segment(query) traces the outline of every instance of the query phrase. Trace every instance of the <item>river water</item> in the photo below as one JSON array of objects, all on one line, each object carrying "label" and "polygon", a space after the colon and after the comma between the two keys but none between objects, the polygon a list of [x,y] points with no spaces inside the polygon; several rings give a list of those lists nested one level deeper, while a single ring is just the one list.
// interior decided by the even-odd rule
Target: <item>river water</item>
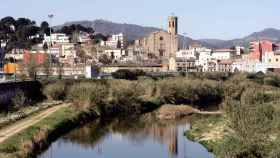
[{"label": "river water", "polygon": [[182,119],[174,121],[163,121],[151,119],[151,117],[146,115],[140,118],[133,118],[124,120],[120,119],[108,120],[104,121],[98,120],[82,127],[74,130],[59,139],[55,142],[44,152],[37,158],[213,158],[214,156],[205,149],[201,144],[193,142],[184,137],[184,132],[190,128],[190,123],[189,118]]}]

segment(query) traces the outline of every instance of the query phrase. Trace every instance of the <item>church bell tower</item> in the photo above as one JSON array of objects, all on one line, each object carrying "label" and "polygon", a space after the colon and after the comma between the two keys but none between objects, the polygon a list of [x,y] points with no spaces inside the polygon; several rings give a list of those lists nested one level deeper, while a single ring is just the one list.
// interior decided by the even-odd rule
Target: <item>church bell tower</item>
[{"label": "church bell tower", "polygon": [[178,33],[178,17],[174,16],[170,16],[168,19],[168,33],[172,34],[173,35],[177,35]]}]

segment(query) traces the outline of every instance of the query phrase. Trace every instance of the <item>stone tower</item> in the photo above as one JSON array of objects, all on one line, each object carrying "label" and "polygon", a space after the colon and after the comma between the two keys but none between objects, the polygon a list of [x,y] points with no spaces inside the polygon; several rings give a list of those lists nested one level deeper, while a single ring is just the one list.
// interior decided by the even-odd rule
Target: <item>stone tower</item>
[{"label": "stone tower", "polygon": [[175,16],[171,16],[169,17],[168,18],[168,33],[172,34],[173,35],[177,35],[178,33],[178,18]]}]

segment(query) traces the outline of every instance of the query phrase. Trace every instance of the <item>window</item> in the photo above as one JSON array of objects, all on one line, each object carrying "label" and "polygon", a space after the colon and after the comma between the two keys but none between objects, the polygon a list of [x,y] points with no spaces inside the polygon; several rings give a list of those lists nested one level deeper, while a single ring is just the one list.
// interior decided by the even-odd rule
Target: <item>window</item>
[{"label": "window", "polygon": [[276,61],[277,62],[280,60],[277,58]]},{"label": "window", "polygon": [[271,59],[269,59],[269,62],[271,62]]},{"label": "window", "polygon": [[165,39],[161,36],[160,39],[162,41]]}]

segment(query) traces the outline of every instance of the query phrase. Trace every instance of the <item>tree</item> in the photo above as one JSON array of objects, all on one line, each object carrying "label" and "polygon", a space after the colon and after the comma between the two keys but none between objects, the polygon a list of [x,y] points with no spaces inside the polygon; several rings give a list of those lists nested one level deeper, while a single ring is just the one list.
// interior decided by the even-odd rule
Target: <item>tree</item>
[{"label": "tree", "polygon": [[29,77],[34,80],[36,80],[37,71],[38,65],[37,65],[35,57],[31,54],[30,59],[27,65],[27,69]]},{"label": "tree", "polygon": [[63,77],[64,70],[63,69],[64,65],[60,63],[58,63],[58,79],[62,79]]},{"label": "tree", "polygon": [[51,68],[50,61],[49,62],[50,57],[48,56],[45,60],[43,64],[44,74],[45,72],[46,78],[47,80],[51,72]]},{"label": "tree", "polygon": [[[40,32],[41,28],[37,26],[36,27],[36,22],[26,18],[19,18],[16,20],[12,17],[6,17],[0,20],[0,42],[3,42],[7,45],[3,48],[3,58],[1,57],[3,60],[5,55],[5,54],[9,52],[13,49],[15,48],[24,49],[28,49],[32,47],[32,45],[34,45],[38,43],[41,43],[43,39],[39,37],[33,37],[36,35]],[[43,26],[47,26],[45,23]],[[33,36],[32,38],[30,37]]]},{"label": "tree", "polygon": [[116,79],[120,79],[133,80],[137,80],[138,78],[138,76],[144,76],[145,74],[146,73],[142,70],[131,70],[133,71],[126,69],[122,69],[117,71],[113,73],[112,72],[112,76]]},{"label": "tree", "polygon": [[9,17],[4,17],[6,18],[1,19],[1,23],[2,23],[7,26],[15,25],[16,24],[16,20],[12,17],[8,16]]},{"label": "tree", "polygon": [[34,23],[31,23],[33,22],[29,19],[25,18],[18,18],[15,23],[16,24],[16,28],[19,29],[21,27],[30,25],[34,25]]},{"label": "tree", "polygon": [[112,61],[106,54],[102,54],[104,55],[100,56],[98,60],[100,61],[98,62],[102,62],[100,63],[107,65],[112,63]]},{"label": "tree", "polygon": [[100,41],[106,41],[108,37],[103,35],[104,34],[99,33],[97,34],[92,36],[91,38],[94,39],[94,43],[100,43]]},{"label": "tree", "polygon": [[86,63],[87,56],[85,50],[84,50],[80,48],[80,49],[77,50],[77,56],[81,59],[83,63]]},{"label": "tree", "polygon": [[48,49],[48,44],[45,42],[43,45],[44,52],[45,51],[49,50]]},{"label": "tree", "polygon": [[73,24],[69,26],[64,26],[59,30],[57,32],[65,33],[67,35],[71,37],[72,42],[77,42],[77,37],[79,37],[80,32],[84,32],[86,33],[93,34],[94,32],[93,28],[89,27],[85,27],[79,24],[77,25]]},{"label": "tree", "polygon": [[49,22],[43,21],[40,26],[40,30],[42,34],[46,34],[49,35],[50,33],[50,27],[48,23]]}]

